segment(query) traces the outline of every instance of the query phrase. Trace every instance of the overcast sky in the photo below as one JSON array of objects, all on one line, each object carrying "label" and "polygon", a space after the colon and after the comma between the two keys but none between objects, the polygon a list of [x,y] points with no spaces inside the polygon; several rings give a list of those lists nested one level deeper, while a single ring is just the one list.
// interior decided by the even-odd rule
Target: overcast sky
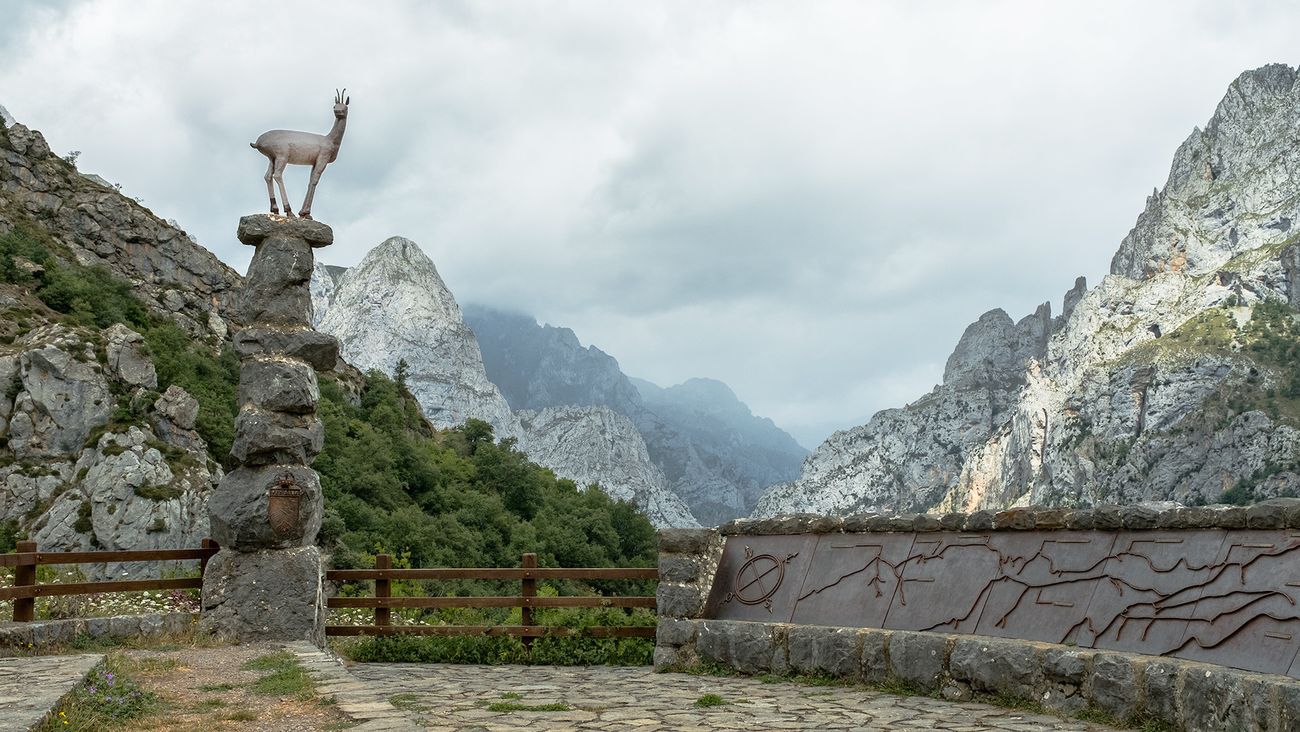
[{"label": "overcast sky", "polygon": [[[386,237],[400,233],[422,244],[459,300],[520,310],[567,328],[619,359],[624,371],[668,386],[697,375],[722,379],[760,415],[769,416],[808,447],[882,409],[915,400],[940,380],[945,359],[967,323],[998,306],[1018,319],[1049,299],[1055,312],[1076,275],[1097,282],[1153,187],[1163,184],[1175,147],[1209,115],[1239,72],[1271,62],[1298,63],[1296,3],[1098,2],[565,2],[181,3],[126,0],[30,4],[6,2],[0,12],[0,104],[62,151],[81,150],[80,169],[105,176],[243,272],[251,253],[233,238],[238,216],[265,210],[264,158],[246,144],[268,128],[328,131],[334,88],[347,85],[352,101],[346,140],[319,187],[312,213],[335,229],[336,245],[319,253],[328,264],[351,265]],[[285,176],[295,210],[305,192],[305,168]]]}]

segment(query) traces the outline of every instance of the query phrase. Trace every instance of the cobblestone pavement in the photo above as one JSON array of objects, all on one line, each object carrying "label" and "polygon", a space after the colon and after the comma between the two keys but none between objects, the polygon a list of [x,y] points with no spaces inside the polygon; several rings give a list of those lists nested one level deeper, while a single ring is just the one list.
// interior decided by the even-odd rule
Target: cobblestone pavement
[{"label": "cobblestone pavement", "polygon": [[42,719],[66,693],[72,690],[101,659],[102,655],[84,654],[85,655],[0,658],[0,732],[25,732]]},{"label": "cobblestone pavement", "polygon": [[[648,668],[606,667],[582,668],[399,664],[354,664],[345,669],[329,656],[309,648],[296,648],[300,658],[320,679],[318,692],[335,696],[341,710],[364,723],[357,730],[641,730],[892,730],[923,729],[955,732],[1109,730],[1103,726],[972,703],[947,702],[925,697],[905,697],[846,687],[822,687],[760,681],[752,678],[657,674]],[[695,703],[708,695],[718,696],[718,706],[698,707]],[[568,709],[551,711],[530,708],[560,705]]]}]

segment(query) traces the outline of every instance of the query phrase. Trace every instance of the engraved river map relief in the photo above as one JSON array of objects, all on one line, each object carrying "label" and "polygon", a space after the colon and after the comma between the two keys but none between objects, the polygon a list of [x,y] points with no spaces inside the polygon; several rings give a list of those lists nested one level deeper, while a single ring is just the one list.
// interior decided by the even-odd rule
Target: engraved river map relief
[{"label": "engraved river map relief", "polygon": [[1300,608],[1300,531],[1162,530],[1115,532],[1092,531],[961,532],[738,536],[728,538],[706,609],[706,618],[975,634],[1175,657],[1300,678]]}]

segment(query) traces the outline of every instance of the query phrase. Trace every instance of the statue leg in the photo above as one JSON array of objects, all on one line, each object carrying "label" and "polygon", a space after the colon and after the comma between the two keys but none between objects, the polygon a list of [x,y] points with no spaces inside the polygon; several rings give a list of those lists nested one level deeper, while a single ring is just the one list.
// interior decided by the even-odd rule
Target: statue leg
[{"label": "statue leg", "polygon": [[268,190],[268,194],[270,201],[270,212],[275,215],[279,215],[279,208],[277,204],[273,187],[273,174],[275,165],[273,160],[269,160],[268,169],[265,176],[266,185]]},{"label": "statue leg", "polygon": [[315,189],[320,178],[325,168],[324,164],[317,163],[313,168],[310,178],[308,189],[304,202],[300,210],[300,215],[304,218],[311,218],[310,211]]},{"label": "statue leg", "polygon": [[286,190],[282,178],[284,169],[288,161],[283,159],[277,159],[274,164],[274,170],[273,177],[279,189],[280,197],[283,202],[286,216],[294,216],[289,204]]}]

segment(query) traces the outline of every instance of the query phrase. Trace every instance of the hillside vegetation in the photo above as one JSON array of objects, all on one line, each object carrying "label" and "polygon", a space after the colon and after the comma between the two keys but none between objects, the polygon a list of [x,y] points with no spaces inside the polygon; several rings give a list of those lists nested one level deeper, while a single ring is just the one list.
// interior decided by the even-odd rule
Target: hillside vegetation
[{"label": "hillside vegetation", "polygon": [[[648,566],[654,557],[654,530],[632,503],[613,501],[597,487],[581,488],[528,461],[509,441],[495,442],[490,425],[474,420],[452,430],[433,430],[405,386],[377,372],[366,374],[359,398],[347,394],[328,373],[323,375],[320,413],[326,425],[326,446],[316,463],[325,492],[326,518],[318,542],[334,555],[335,566],[362,566],[379,551],[393,553],[412,566],[515,566],[522,551],[537,552],[542,565],[595,566]],[[75,329],[97,347],[103,362],[101,330],[119,321],[142,334],[157,372],[159,392],[176,383],[200,402],[196,430],[207,443],[212,461],[225,463],[232,443],[239,364],[228,342],[204,343],[163,318],[150,314],[135,297],[131,286],[105,269],[77,265],[39,225],[25,221],[0,238],[0,281],[11,295],[4,309],[0,345],[8,345],[39,326],[57,322]],[[111,422],[99,432],[120,430],[145,420],[143,400],[121,392]],[[11,522],[0,529],[0,541],[8,545],[25,533]],[[0,441],[0,460],[13,460]]]}]

